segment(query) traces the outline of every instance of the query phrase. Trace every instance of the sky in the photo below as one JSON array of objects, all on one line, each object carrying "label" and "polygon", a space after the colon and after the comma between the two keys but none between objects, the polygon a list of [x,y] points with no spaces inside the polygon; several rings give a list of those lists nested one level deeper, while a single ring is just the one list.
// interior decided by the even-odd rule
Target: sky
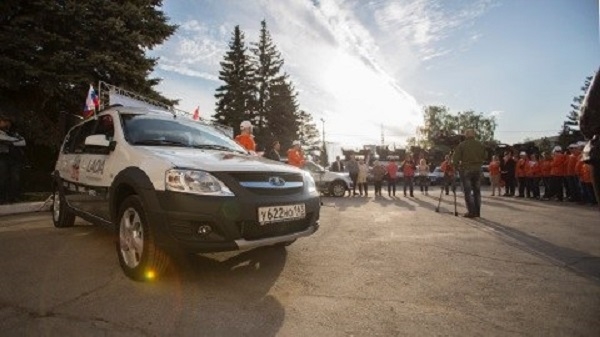
[{"label": "sky", "polygon": [[454,113],[470,110],[497,118],[496,138],[505,144],[557,134],[569,111],[573,97],[580,95],[584,80],[600,67],[599,0],[241,0],[163,0],[163,10],[171,22],[180,26],[166,42],[150,51],[149,55],[160,58],[152,76],[163,79],[157,89],[167,97],[181,100],[177,108],[191,112],[199,105],[202,118],[207,118],[215,112],[215,88],[223,84],[217,76],[236,24],[244,32],[246,45],[258,41],[261,20],[265,19],[275,44],[285,61],[283,70],[289,74],[297,90],[300,108],[310,113],[320,131],[325,127],[325,140],[349,146],[383,143],[401,148],[422,123],[423,107],[429,105],[445,105]]}]

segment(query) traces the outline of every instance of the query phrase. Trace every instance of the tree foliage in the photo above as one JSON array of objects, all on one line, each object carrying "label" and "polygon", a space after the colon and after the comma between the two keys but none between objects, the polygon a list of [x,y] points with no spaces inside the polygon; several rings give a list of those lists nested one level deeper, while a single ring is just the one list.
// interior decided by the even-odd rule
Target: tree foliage
[{"label": "tree foliage", "polygon": [[438,146],[445,145],[441,136],[453,136],[463,134],[466,129],[474,129],[478,135],[478,139],[485,143],[491,143],[495,142],[494,135],[497,124],[494,116],[486,117],[481,113],[477,113],[471,110],[452,114],[446,106],[426,106],[424,109],[424,121],[423,126],[418,128],[417,137],[408,140],[408,145],[412,147],[418,147],[424,149],[428,149]]},{"label": "tree foliage", "polygon": [[285,150],[300,135],[304,136],[311,127],[316,130],[316,126],[304,123],[312,123],[312,119],[306,118],[306,112],[299,111],[298,96],[292,81],[286,73],[282,70],[284,62],[267,28],[266,21],[262,20],[258,42],[252,43],[249,57],[243,42],[244,34],[239,30],[239,26],[235,27],[232,41],[221,65],[220,79],[226,84],[217,89],[217,112],[214,117],[217,122],[237,128],[242,120],[250,119],[256,127],[254,133],[256,142],[259,149],[263,149],[274,140],[279,140]]},{"label": "tree foliage", "polygon": [[162,1],[156,0],[127,1],[123,2],[95,0],[84,1],[72,0],[4,0],[0,6],[0,107],[3,111],[19,116],[24,126],[22,131],[31,143],[49,144],[56,148],[62,138],[58,128],[59,115],[61,111],[77,114],[82,110],[89,84],[102,80],[171,104],[175,102],[166,99],[153,89],[160,80],[148,77],[158,60],[146,56],[146,51],[161,43],[175,31],[176,26],[168,24],[165,15],[160,9]]},{"label": "tree foliage", "polygon": [[221,63],[221,69],[219,73],[219,79],[225,83],[216,89],[216,110],[213,119],[218,123],[232,127],[235,130],[239,130],[240,123],[245,120],[251,121],[255,126],[258,121],[258,114],[254,111],[255,101],[255,95],[254,78],[255,70],[244,42],[244,33],[240,30],[239,26],[235,26],[229,46],[229,50],[225,54],[224,59]]},{"label": "tree foliage", "polygon": [[584,85],[580,88],[582,93],[574,97],[570,106],[571,108],[566,117],[566,119],[563,123],[562,128],[559,133],[558,143],[565,147],[572,143],[583,140],[583,135],[579,131],[579,116],[581,104],[582,104],[586,93],[591,83],[593,76],[588,76],[584,81]]}]

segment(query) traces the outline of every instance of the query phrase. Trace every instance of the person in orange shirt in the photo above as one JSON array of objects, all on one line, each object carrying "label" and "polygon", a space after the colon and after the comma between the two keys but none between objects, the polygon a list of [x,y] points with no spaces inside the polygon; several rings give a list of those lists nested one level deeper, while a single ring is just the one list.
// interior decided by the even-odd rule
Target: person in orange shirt
[{"label": "person in orange shirt", "polygon": [[571,154],[568,157],[566,173],[566,178],[568,186],[569,196],[569,201],[577,202],[581,202],[581,194],[580,187],[579,176],[575,169],[575,167],[581,158],[581,150],[578,144],[574,143],[569,146],[569,150]]},{"label": "person in orange shirt", "polygon": [[[526,173],[529,185],[529,189],[527,196],[529,198],[540,199],[540,188],[539,188],[541,173],[541,166],[536,154],[532,154],[530,159],[528,163],[528,168]],[[529,196],[529,190],[531,193]]]},{"label": "person in orange shirt", "polygon": [[440,167],[440,170],[444,173],[442,185],[442,189],[444,189],[446,195],[449,195],[449,187],[452,186],[453,193],[456,192],[455,179],[455,169],[451,162],[450,155],[446,155],[445,158]]},{"label": "person in orange shirt", "polygon": [[567,159],[566,155],[562,153],[562,149],[560,146],[556,146],[553,150],[553,155],[551,167],[551,186],[550,188],[551,192],[549,198],[555,198],[559,201],[563,201],[564,196],[563,194],[563,190],[565,171],[565,163]]},{"label": "person in orange shirt", "polygon": [[298,140],[294,141],[292,146],[288,151],[287,153],[288,157],[288,164],[301,168],[304,166],[305,160],[304,154],[301,148],[301,144]]},{"label": "person in orange shirt", "polygon": [[584,162],[580,160],[576,165],[579,178],[581,182],[583,202],[593,205],[598,204],[594,192],[592,181],[592,174],[591,165],[583,163]]},{"label": "person in orange shirt", "polygon": [[252,132],[253,126],[250,121],[243,121],[240,125],[240,134],[235,137],[235,141],[243,147],[248,151],[254,154],[256,151],[256,146]]},{"label": "person in orange shirt", "polygon": [[492,192],[491,196],[495,196],[495,192],[497,188],[498,191],[498,195],[501,196],[501,189],[500,178],[501,174],[500,167],[500,163],[499,159],[497,155],[494,155],[491,160],[488,167],[490,176],[490,180]]},{"label": "person in orange shirt", "polygon": [[518,198],[522,198],[525,197],[525,192],[527,189],[527,194],[530,194],[527,181],[527,177],[528,159],[526,151],[521,151],[519,155],[520,157],[518,161],[517,160],[516,170],[515,174],[518,181]]},{"label": "person in orange shirt", "polygon": [[550,190],[551,190],[550,186],[551,168],[552,160],[551,156],[547,153],[543,151],[541,158],[540,164],[541,168],[541,176],[544,188],[544,193],[542,199],[544,200],[548,200],[550,195]]}]

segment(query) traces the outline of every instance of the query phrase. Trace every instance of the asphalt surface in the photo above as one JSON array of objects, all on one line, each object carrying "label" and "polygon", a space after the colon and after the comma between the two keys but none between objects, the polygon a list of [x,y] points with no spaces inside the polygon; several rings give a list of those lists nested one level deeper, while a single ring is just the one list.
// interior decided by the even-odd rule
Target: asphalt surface
[{"label": "asphalt surface", "polygon": [[[138,283],[125,278],[118,265],[113,237],[108,230],[79,221],[74,228],[55,229],[48,213],[30,213],[0,217],[0,336],[448,336],[600,336],[600,211],[593,207],[497,197],[485,197],[481,220],[454,217],[451,197],[444,197],[440,214],[435,212],[439,190],[435,189],[428,197],[416,191],[415,197],[324,198],[320,230],[312,237],[301,239],[287,248],[262,248],[249,251],[174,258],[172,270],[154,282]],[[465,212],[460,200],[459,212]]]}]

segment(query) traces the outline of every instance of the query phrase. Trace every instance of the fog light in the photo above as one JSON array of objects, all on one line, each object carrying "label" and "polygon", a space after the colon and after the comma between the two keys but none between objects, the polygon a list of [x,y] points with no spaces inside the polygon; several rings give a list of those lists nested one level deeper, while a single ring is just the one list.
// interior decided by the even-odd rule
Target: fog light
[{"label": "fog light", "polygon": [[204,236],[210,234],[212,231],[212,227],[208,225],[202,225],[198,227],[197,233],[200,235]]}]

